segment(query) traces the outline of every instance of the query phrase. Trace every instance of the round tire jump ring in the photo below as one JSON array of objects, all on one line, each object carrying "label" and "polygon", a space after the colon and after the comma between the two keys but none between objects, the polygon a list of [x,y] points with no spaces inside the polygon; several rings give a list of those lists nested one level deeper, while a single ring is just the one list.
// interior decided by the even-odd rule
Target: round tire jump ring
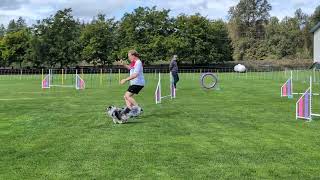
[{"label": "round tire jump ring", "polygon": [[[218,81],[218,80],[217,76],[213,73],[204,73],[201,75],[200,82],[203,88],[207,89],[211,89],[215,87],[217,85]],[[213,79],[212,83],[211,83],[208,85],[204,83],[205,78],[208,78],[206,77],[211,77]]]}]

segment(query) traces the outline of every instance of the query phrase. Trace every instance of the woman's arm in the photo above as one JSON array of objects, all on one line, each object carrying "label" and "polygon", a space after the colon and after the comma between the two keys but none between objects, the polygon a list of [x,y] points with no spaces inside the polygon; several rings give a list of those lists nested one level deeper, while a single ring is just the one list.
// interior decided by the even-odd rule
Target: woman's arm
[{"label": "woman's arm", "polygon": [[129,65],[123,64],[124,67],[129,70],[131,69]]},{"label": "woman's arm", "polygon": [[120,85],[121,84],[127,83],[126,82],[131,80],[137,78],[138,74],[139,73],[133,73],[132,75],[125,79],[123,79],[120,81]]},{"label": "woman's arm", "polygon": [[120,63],[123,67],[124,67],[129,70],[131,69],[129,65],[125,64],[125,63],[121,58]]}]

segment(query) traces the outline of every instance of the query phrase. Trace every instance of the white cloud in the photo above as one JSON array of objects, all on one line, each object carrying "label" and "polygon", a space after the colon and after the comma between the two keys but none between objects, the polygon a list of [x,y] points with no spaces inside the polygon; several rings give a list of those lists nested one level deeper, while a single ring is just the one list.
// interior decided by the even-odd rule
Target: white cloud
[{"label": "white cloud", "polygon": [[[99,13],[103,13],[110,17],[116,16],[119,19],[125,12],[129,12],[131,11],[139,6],[147,6],[149,7],[156,6],[160,9],[171,9],[171,15],[174,16],[182,13],[187,14],[193,14],[198,12],[203,15],[213,19],[226,19],[227,17],[229,8],[236,5],[240,0],[173,0],[169,1],[161,0],[0,0],[0,24],[7,24],[10,19],[15,18],[15,19],[21,16],[27,20],[28,24],[33,24],[35,20],[44,18],[54,14],[57,10],[71,7],[73,10],[73,15],[77,18],[88,20]],[[317,5],[320,5],[316,0],[293,0],[287,1],[273,0],[269,0],[273,8],[271,12],[271,16],[276,16],[281,19],[286,16],[293,16],[295,10],[301,8],[306,13],[311,14]]]},{"label": "white cloud", "polygon": [[173,0],[169,1],[153,0],[150,1],[146,0],[142,0],[144,1],[140,1],[139,5],[143,5],[152,6],[156,5],[159,8],[170,9],[173,16],[183,13],[184,14],[192,14],[199,13],[210,18],[215,19],[226,19],[228,12],[229,8],[237,4],[238,0],[182,0]]},{"label": "white cloud", "polygon": [[[13,0],[1,0],[0,11],[0,24],[7,24],[10,19],[17,19],[20,15],[27,20],[28,24],[32,24],[37,20],[47,17],[54,14],[57,10],[67,8],[73,8],[73,15],[77,18],[81,19],[88,20],[99,13],[107,14],[107,15],[111,16],[118,11],[126,7],[125,6],[129,4],[127,0],[116,0],[118,1],[110,0],[90,0],[92,1],[84,0]],[[2,1],[7,2],[2,5]],[[9,9],[8,4],[11,4]]]},{"label": "white cloud", "polygon": [[22,5],[29,2],[28,0],[1,0],[0,7],[0,9],[8,10],[17,9],[21,7],[21,5]]},{"label": "white cloud", "polygon": [[309,15],[312,14],[317,6],[320,5],[320,2],[315,0],[293,0],[287,1],[271,0],[269,1],[272,6],[272,10],[270,14],[273,16],[277,16],[280,20],[281,19],[287,16],[294,16],[294,12],[299,8],[301,8],[303,12],[309,14]]}]

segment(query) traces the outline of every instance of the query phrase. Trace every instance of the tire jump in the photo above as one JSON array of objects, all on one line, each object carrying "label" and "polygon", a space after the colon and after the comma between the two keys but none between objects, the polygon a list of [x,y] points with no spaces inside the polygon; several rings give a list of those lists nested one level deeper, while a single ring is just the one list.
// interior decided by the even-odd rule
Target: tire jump
[{"label": "tire jump", "polygon": [[[202,87],[202,88],[207,89],[214,89],[218,84],[218,77],[213,73],[203,73],[200,78],[200,83]],[[210,79],[208,78],[212,79],[212,82],[208,83],[206,83],[206,79]]]}]

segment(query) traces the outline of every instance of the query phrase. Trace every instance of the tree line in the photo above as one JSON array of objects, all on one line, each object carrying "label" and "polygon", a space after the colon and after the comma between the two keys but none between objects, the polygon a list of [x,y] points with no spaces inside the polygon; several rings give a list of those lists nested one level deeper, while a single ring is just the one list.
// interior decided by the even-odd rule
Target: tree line
[{"label": "tree line", "polygon": [[307,59],[312,57],[312,35],[309,30],[320,20],[320,5],[315,9],[314,13],[310,15],[303,13],[301,9],[297,9],[293,17],[286,17],[281,20],[270,16],[271,6],[267,0],[240,0],[237,5],[229,8],[229,17],[227,21],[219,20],[212,20],[199,14],[190,15],[182,14],[172,18],[169,14],[170,10],[145,7],[139,7],[131,13],[125,13],[121,19],[108,18],[103,14],[99,14],[90,22],[82,22],[72,16],[72,9],[65,9],[57,11],[54,15],[38,21],[33,26],[27,26],[24,19],[20,17],[18,20],[11,20],[7,27],[0,25],[0,67],[12,66],[25,67],[67,67],[74,66],[84,62],[96,66],[106,66],[111,65],[117,60],[126,58],[128,50],[135,49],[141,53],[141,59],[147,64],[155,64],[167,61],[176,53],[179,57],[180,62],[191,64],[206,64],[236,60],[254,60],[273,59],[280,60],[286,58],[303,58]]}]

